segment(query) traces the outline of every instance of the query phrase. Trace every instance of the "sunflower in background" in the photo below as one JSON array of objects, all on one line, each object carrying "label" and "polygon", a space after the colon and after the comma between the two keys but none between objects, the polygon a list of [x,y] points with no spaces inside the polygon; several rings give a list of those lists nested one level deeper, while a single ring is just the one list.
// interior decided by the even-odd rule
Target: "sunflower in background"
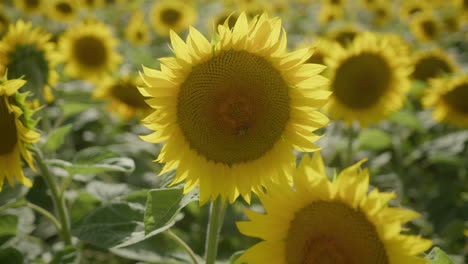
[{"label": "sunflower in background", "polygon": [[21,94],[17,92],[27,81],[19,79],[7,80],[6,77],[0,80],[0,170],[0,192],[6,178],[10,186],[14,186],[14,179],[31,188],[32,183],[24,174],[22,168],[22,159],[34,170],[32,156],[28,149],[28,145],[39,140],[40,134],[34,131],[35,121],[31,120],[32,111],[28,109],[24,103],[26,97],[25,93]]},{"label": "sunflower in background", "polygon": [[343,120],[349,123],[357,121],[364,127],[370,124],[375,123],[385,118],[388,114],[401,108],[405,98],[405,93],[410,89],[410,83],[408,77],[412,70],[409,59],[399,53],[399,49],[392,46],[393,42],[387,39],[385,35],[381,36],[366,32],[356,38],[347,50],[339,47],[330,52],[331,56],[325,63],[330,67],[331,79],[329,87],[333,93],[325,109],[334,120]]},{"label": "sunflower in background", "polygon": [[461,128],[468,128],[468,76],[465,74],[457,77],[453,77],[449,79],[443,78],[431,80],[429,89],[427,89],[426,94],[423,98],[423,104],[425,108],[433,108],[432,117],[439,122],[445,122]]},{"label": "sunflower in background", "polygon": [[410,29],[416,39],[421,42],[428,42],[436,40],[440,38],[442,31],[442,27],[438,19],[433,12],[421,12],[414,15],[411,20]]},{"label": "sunflower in background", "polygon": [[209,20],[208,28],[210,29],[214,29],[215,32],[216,30],[219,25],[224,25],[227,21],[227,26],[231,29],[233,28],[236,22],[239,15],[235,12],[227,10],[225,10],[212,18],[212,19]]},{"label": "sunflower in background", "polygon": [[402,1],[399,14],[401,20],[406,21],[407,21],[412,18],[415,14],[428,10],[430,10],[431,7],[424,1],[418,0],[405,0],[407,1]]},{"label": "sunflower in background", "polygon": [[324,5],[320,7],[320,9],[319,14],[317,20],[318,18],[318,23],[322,25],[326,25],[334,21],[341,19],[343,16],[343,9],[341,6],[329,5]]},{"label": "sunflower in background", "polygon": [[54,0],[49,3],[47,7],[48,15],[50,18],[55,20],[67,22],[75,20],[77,16],[78,8],[78,3],[74,0]]},{"label": "sunflower in background", "polygon": [[4,10],[0,5],[0,40],[6,32],[8,28],[10,21],[10,20],[6,14],[5,14]]},{"label": "sunflower in background", "polygon": [[136,87],[143,87],[144,83],[140,79],[135,77],[125,76],[126,77],[114,78],[109,77],[99,84],[93,94],[97,99],[106,99],[110,101],[107,110],[118,115],[124,119],[130,119],[136,116],[141,117],[150,113],[151,109],[145,101],[146,98],[142,96]]},{"label": "sunflower in background", "polygon": [[135,11],[137,12],[134,12],[126,28],[125,29],[125,36],[128,41],[134,45],[144,45],[149,43],[150,41],[150,30],[148,26],[145,22],[144,20],[144,16],[143,12],[139,11]]},{"label": "sunflower in background", "polygon": [[441,75],[454,73],[454,72],[458,71],[458,67],[454,60],[450,57],[443,50],[439,49],[434,49],[427,51],[423,51],[417,52],[414,56],[414,70],[411,77],[416,80],[423,81],[425,82],[432,78],[441,77]]},{"label": "sunflower in background", "polygon": [[[309,41],[299,44],[296,48],[296,50],[302,49],[307,47],[315,49],[312,55],[306,62],[307,63],[320,64],[327,66],[326,63],[326,59],[330,56],[330,52],[334,50],[334,46],[339,46],[340,44],[334,41],[328,39],[322,38],[314,38],[314,41]],[[324,74],[329,71],[325,70],[325,71],[321,73]]]},{"label": "sunflower in background", "polygon": [[331,30],[326,33],[328,38],[337,42],[342,46],[345,47],[352,43],[355,38],[361,33],[361,31],[358,27],[353,24],[349,24],[345,25],[340,27],[340,28],[333,30]]},{"label": "sunflower in background", "polygon": [[79,3],[80,3],[80,7],[83,7],[89,9],[94,9],[103,6],[105,0],[80,0]]},{"label": "sunflower in background", "polygon": [[[249,22],[245,13],[241,13],[232,31],[227,25],[218,26],[219,38],[213,45],[199,32],[191,27],[186,43],[175,33],[171,32],[171,42],[176,58],[161,58],[161,71],[143,68],[142,78],[148,86],[140,89],[143,96],[152,98],[146,101],[156,111],[142,121],[147,127],[157,132],[144,137],[145,141],[156,143],[166,142],[159,155],[157,162],[166,163],[160,174],[177,169],[173,184],[185,181],[184,191],[188,192],[198,184],[201,204],[220,197],[222,202],[229,200],[232,204],[240,194],[246,201],[250,201],[251,191],[258,192],[267,184],[284,175],[277,172],[287,173],[296,164],[293,149],[310,152],[319,149],[312,142],[319,138],[312,132],[325,126],[329,119],[317,110],[323,106],[330,93],[324,89],[327,79],[318,75],[326,66],[314,64],[303,64],[314,52],[308,48],[289,53],[286,49],[287,40],[279,18],[270,18],[265,14]],[[261,167],[262,173],[257,173]]]},{"label": "sunflower in background", "polygon": [[33,28],[32,23],[20,20],[10,25],[6,34],[0,42],[0,74],[3,76],[8,68],[8,78],[12,79],[24,77],[28,82],[24,85],[23,89],[33,92],[36,99],[45,99],[46,103],[54,100],[51,88],[55,85],[58,80],[58,74],[55,69],[58,62],[58,57],[56,53],[54,44],[50,41],[51,35],[47,32],[39,28]]},{"label": "sunflower in background", "polygon": [[154,29],[159,35],[164,36],[168,36],[170,31],[180,32],[185,30],[189,28],[189,26],[195,23],[197,19],[197,15],[196,10],[192,4],[188,4],[181,0],[166,0],[162,1],[155,1],[155,2],[150,12],[150,20],[152,25]]},{"label": "sunflower in background", "polygon": [[371,9],[371,11],[373,15],[373,19],[372,23],[376,26],[382,26],[388,23],[391,19],[392,18],[391,7],[389,3],[385,1],[379,1],[378,3],[374,5]]},{"label": "sunflower in background", "polygon": [[342,8],[346,3],[346,0],[322,0],[322,3],[325,5],[329,5],[338,6]]},{"label": "sunflower in background", "polygon": [[317,153],[311,158],[305,153],[299,167],[294,171],[294,189],[286,183],[275,183],[266,194],[260,195],[260,199],[265,209],[265,214],[247,210],[245,212],[250,221],[238,222],[237,226],[242,234],[264,240],[250,248],[239,258],[239,262],[254,264],[270,263],[274,264],[329,263],[392,264],[421,264],[427,262],[424,258],[417,256],[431,247],[432,242],[418,236],[401,234],[403,224],[419,217],[419,213],[401,208],[389,207],[387,202],[396,197],[394,193],[379,192],[376,188],[367,194],[369,186],[369,173],[367,169],[360,170],[363,160],[345,169],[331,182],[327,176],[321,154]]},{"label": "sunflower in background", "polygon": [[96,81],[110,73],[116,69],[120,63],[122,59],[120,55],[115,50],[118,44],[118,39],[114,37],[110,28],[106,25],[102,23],[94,21],[85,21],[72,28],[68,29],[59,39],[59,46],[61,57],[61,61],[65,62],[65,73],[74,78],[79,78],[91,81]]},{"label": "sunflower in background", "polygon": [[34,14],[42,12],[46,3],[46,0],[14,0],[14,4],[17,8],[22,10],[27,13],[32,14]]}]

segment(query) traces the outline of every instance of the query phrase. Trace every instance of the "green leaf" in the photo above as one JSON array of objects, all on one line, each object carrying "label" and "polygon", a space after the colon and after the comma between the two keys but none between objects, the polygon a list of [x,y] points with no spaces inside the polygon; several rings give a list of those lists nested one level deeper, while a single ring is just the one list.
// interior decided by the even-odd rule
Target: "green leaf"
[{"label": "green leaf", "polygon": [[90,194],[101,201],[106,202],[110,201],[119,197],[127,195],[132,191],[127,184],[121,183],[107,183],[99,181],[93,181],[87,184],[86,189]]},{"label": "green leaf", "polygon": [[175,217],[181,209],[191,202],[198,200],[198,192],[193,191],[185,195],[184,196],[182,187],[177,187],[173,188],[161,189],[149,190],[144,218],[145,228],[145,232],[148,233],[161,228],[170,223]]},{"label": "green leaf", "polygon": [[92,147],[86,148],[82,150],[77,153],[74,159],[74,163],[79,164],[93,164],[98,163],[106,159],[119,157],[118,153],[113,152],[106,147],[102,147],[98,146],[96,147]]},{"label": "green leaf", "polygon": [[238,251],[234,253],[233,253],[230,258],[229,263],[232,264],[238,263],[237,262],[237,261],[240,257],[245,251]]},{"label": "green leaf", "polygon": [[3,249],[0,249],[0,263],[7,263],[22,264],[23,262],[23,257],[22,255],[17,249],[13,248],[7,248]]},{"label": "green leaf", "polygon": [[77,198],[72,205],[70,210],[70,214],[71,222],[75,223],[86,215],[94,209],[100,204],[99,200],[97,199],[92,195],[86,192],[80,192]]},{"label": "green leaf", "polygon": [[100,106],[104,104],[101,102],[67,102],[67,103],[61,106],[64,116],[66,117],[91,109],[92,109]]},{"label": "green leaf", "polygon": [[74,164],[70,162],[56,159],[46,160],[46,163],[49,165],[62,168],[66,170],[71,174],[96,174],[98,173],[115,171],[122,172],[132,172],[135,166],[134,161],[129,158],[121,157],[119,158],[112,158],[103,160],[96,164]]},{"label": "green leaf", "polygon": [[71,131],[72,127],[72,125],[67,125],[62,127],[61,127],[54,130],[49,133],[47,137],[47,140],[44,147],[46,151],[50,152],[55,151],[60,148],[63,144],[65,140],[66,135]]},{"label": "green leaf", "polygon": [[399,111],[401,112],[396,112],[391,115],[389,120],[396,124],[406,127],[410,129],[418,131],[422,131],[424,129],[423,128],[421,123],[414,114],[404,111]]},{"label": "green leaf", "polygon": [[17,234],[18,217],[15,215],[3,214],[5,215],[0,215],[0,236],[11,235],[13,236]]},{"label": "green leaf", "polygon": [[438,247],[434,247],[431,251],[425,258],[429,260],[427,264],[454,264],[454,262],[448,257],[446,253],[439,248]]},{"label": "green leaf", "polygon": [[383,131],[378,129],[367,129],[359,134],[358,140],[359,148],[364,149],[374,150],[378,151],[379,150],[383,150],[391,147],[392,143],[390,135]]},{"label": "green leaf", "polygon": [[72,247],[66,247],[55,254],[53,260],[49,263],[52,264],[76,264],[80,263],[80,253],[76,248]]}]

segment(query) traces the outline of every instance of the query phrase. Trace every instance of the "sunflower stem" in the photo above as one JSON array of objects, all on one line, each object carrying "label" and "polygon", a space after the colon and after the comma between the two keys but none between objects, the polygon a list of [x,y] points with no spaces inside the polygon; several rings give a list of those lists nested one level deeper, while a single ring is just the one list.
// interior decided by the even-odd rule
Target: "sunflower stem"
[{"label": "sunflower stem", "polygon": [[194,264],[199,264],[196,255],[190,247],[178,236],[169,229],[166,232],[166,234],[179,244],[180,246],[184,248],[184,250],[188,253],[192,260]]},{"label": "sunflower stem", "polygon": [[32,203],[28,202],[26,202],[25,205],[33,210],[47,218],[52,222],[60,233],[62,228],[60,223],[55,216],[54,216],[46,210],[43,208]]},{"label": "sunflower stem", "polygon": [[72,245],[71,238],[69,219],[68,212],[62,195],[60,195],[57,185],[55,181],[47,167],[43,161],[43,157],[39,149],[35,145],[34,148],[33,154],[35,162],[38,166],[42,176],[44,179],[49,189],[51,190],[52,198],[54,202],[54,206],[58,214],[60,222],[61,229],[59,230],[65,245]]},{"label": "sunflower stem", "polygon": [[222,225],[224,216],[225,208],[224,202],[222,200],[220,196],[216,200],[211,202],[209,219],[207,236],[205,250],[205,254],[206,264],[214,264],[216,260],[217,252],[218,247],[219,235]]}]

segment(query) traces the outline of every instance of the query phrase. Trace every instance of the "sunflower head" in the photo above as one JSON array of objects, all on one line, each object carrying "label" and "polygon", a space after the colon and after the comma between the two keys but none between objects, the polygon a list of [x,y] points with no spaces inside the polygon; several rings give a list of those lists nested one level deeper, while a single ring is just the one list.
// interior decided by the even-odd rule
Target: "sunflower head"
[{"label": "sunflower head", "polygon": [[140,11],[136,11],[132,16],[125,30],[125,36],[127,40],[131,43],[135,45],[141,45],[148,44],[150,40],[150,31],[148,25],[145,23],[144,18],[144,14]]},{"label": "sunflower head", "polygon": [[193,5],[187,3],[182,0],[165,0],[163,1],[156,1],[150,13],[150,20],[153,27],[156,32],[160,35],[164,36],[168,36],[170,31],[180,32],[186,30],[191,25],[195,23],[197,18],[196,10]]},{"label": "sunflower head", "polygon": [[[325,68],[321,65],[304,63],[314,52],[308,47],[292,53],[286,52],[286,37],[279,18],[271,19],[265,14],[248,22],[246,14],[242,12],[232,30],[226,24],[218,26],[219,37],[211,43],[192,27],[185,43],[175,33],[171,33],[171,41],[176,57],[161,59],[161,70],[144,69],[142,76],[148,87],[139,89],[144,97],[152,97],[147,101],[156,111],[144,120],[148,127],[156,132],[142,138],[150,143],[166,142],[157,160],[166,164],[161,173],[177,168],[174,184],[185,180],[185,192],[199,184],[201,204],[220,195],[223,200],[229,199],[232,203],[241,194],[248,202],[252,191],[258,191],[267,183],[275,180],[279,171],[287,172],[294,162],[293,148],[302,151],[313,151],[317,149],[313,142],[317,137],[311,132],[327,124],[327,118],[317,111],[327,100],[329,93],[323,89],[327,80],[318,74]],[[257,168],[262,168],[263,173],[257,173]]]},{"label": "sunflower head", "polygon": [[25,12],[30,14],[42,12],[46,1],[44,0],[14,0],[14,4],[17,8],[21,9]]},{"label": "sunflower head", "polygon": [[95,81],[116,69],[122,58],[115,50],[118,44],[118,40],[113,36],[111,30],[106,25],[99,22],[91,21],[85,21],[72,28],[68,29],[60,38],[59,43],[59,47],[61,54],[61,59],[65,64],[65,72],[70,76],[76,78],[81,78],[86,80]]},{"label": "sunflower head", "polygon": [[344,26],[335,30],[331,30],[331,31],[327,33],[327,37],[341,44],[341,46],[345,47],[351,43],[352,43],[355,38],[361,33],[359,28],[354,25],[350,24],[345,26]]},{"label": "sunflower head", "polygon": [[440,38],[441,33],[441,26],[440,22],[436,16],[431,12],[422,12],[414,15],[412,19],[411,18],[411,23],[410,28],[412,32],[416,39],[422,42],[428,42],[436,40]]},{"label": "sunflower head", "polygon": [[423,105],[427,108],[434,108],[432,115],[434,119],[440,122],[448,123],[461,128],[468,128],[468,106],[467,102],[468,94],[468,75],[463,75],[447,79],[443,78],[439,79],[434,79],[430,81],[430,86],[423,99]]},{"label": "sunflower head", "polygon": [[6,77],[0,80],[0,169],[0,191],[6,178],[11,186],[14,186],[14,179],[27,186],[32,186],[31,181],[25,177],[22,168],[22,160],[28,164],[34,170],[31,154],[28,149],[29,144],[33,143],[38,141],[40,136],[34,129],[36,122],[31,119],[31,116],[34,112],[28,109],[24,101],[26,97],[26,93],[20,94],[17,90],[22,87],[26,81],[19,79],[15,79],[7,80]]},{"label": "sunflower head", "polygon": [[48,14],[50,18],[60,21],[70,21],[74,20],[77,16],[78,7],[78,3],[74,0],[55,0],[50,3],[49,2],[48,10]]},{"label": "sunflower head", "polygon": [[414,70],[412,74],[412,78],[422,81],[428,81],[429,79],[439,77],[444,74],[450,74],[455,72],[458,68],[453,59],[446,54],[443,50],[439,49],[435,49],[428,51],[423,51],[416,54],[414,60]]},{"label": "sunflower head", "polygon": [[403,2],[400,8],[400,12],[399,14],[401,19],[405,21],[412,18],[412,17],[418,13],[420,13],[429,9],[430,9],[430,7],[425,1],[413,0],[409,0]]},{"label": "sunflower head", "polygon": [[105,0],[80,0],[80,6],[85,8],[92,9],[99,7],[101,7],[103,5]]},{"label": "sunflower head", "polygon": [[209,28],[213,27],[214,24],[215,29],[220,25],[226,25],[231,29],[233,28],[236,22],[239,15],[238,13],[227,11],[225,11],[216,16],[210,21]]},{"label": "sunflower head", "polygon": [[373,24],[377,26],[381,26],[389,22],[390,19],[392,18],[391,7],[388,3],[389,2],[382,1],[377,4],[371,9],[373,14]]},{"label": "sunflower head", "polygon": [[10,19],[8,17],[4,12],[4,10],[0,8],[0,39],[5,34],[8,28],[9,22],[10,24]]},{"label": "sunflower head", "polygon": [[365,160],[345,169],[331,182],[325,173],[325,167],[320,155],[316,153],[312,159],[305,154],[298,169],[293,173],[294,189],[286,183],[275,183],[266,194],[259,195],[266,214],[245,210],[250,221],[236,223],[240,232],[248,236],[259,238],[263,241],[249,249],[240,257],[239,261],[253,264],[262,263],[282,264],[325,263],[346,264],[351,263],[374,264],[420,264],[426,261],[418,255],[431,247],[432,242],[417,236],[401,234],[402,224],[419,217],[418,213],[400,208],[388,207],[388,201],[396,196],[392,193],[379,192],[375,187],[368,195],[369,175],[368,170],[358,168]]},{"label": "sunflower head", "polygon": [[51,90],[51,86],[55,85],[58,79],[58,73],[54,70],[59,58],[54,50],[54,45],[50,40],[52,35],[38,28],[34,28],[30,22],[26,23],[20,20],[10,25],[6,34],[0,42],[0,74],[5,74],[5,70],[8,69],[8,78],[12,79],[24,77],[28,81],[24,86],[24,90],[32,91],[36,98],[49,102],[53,100],[53,96]]},{"label": "sunflower head", "polygon": [[331,75],[330,89],[333,93],[330,101],[325,108],[330,114],[332,118],[349,122],[358,121],[363,127],[381,120],[387,116],[390,112],[395,111],[402,107],[406,92],[410,85],[408,77],[411,71],[409,64],[409,59],[399,52],[400,48],[391,46],[394,42],[384,36],[378,36],[371,33],[364,33],[358,37],[354,41],[346,50],[340,47],[330,52],[331,56],[325,63],[330,67]]},{"label": "sunflower head", "polygon": [[341,6],[337,5],[323,5],[320,9],[318,17],[318,20],[319,24],[325,25],[337,20],[343,17],[343,9]]}]

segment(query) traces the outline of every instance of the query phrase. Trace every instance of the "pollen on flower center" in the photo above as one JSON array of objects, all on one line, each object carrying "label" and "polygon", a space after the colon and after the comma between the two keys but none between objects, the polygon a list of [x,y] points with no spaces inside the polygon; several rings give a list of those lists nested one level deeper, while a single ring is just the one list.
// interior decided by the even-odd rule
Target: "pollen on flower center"
[{"label": "pollen on flower center", "polygon": [[0,155],[11,153],[17,143],[18,138],[17,135],[17,130],[15,122],[15,118],[14,113],[10,113],[5,102],[5,95],[0,96]]},{"label": "pollen on flower center", "polygon": [[93,37],[85,36],[75,41],[74,48],[74,52],[73,50],[74,55],[79,62],[87,66],[94,67],[98,67],[105,63],[107,55],[106,53],[106,49],[103,43],[99,40]]},{"label": "pollen on flower center", "polygon": [[181,86],[178,98],[177,111],[178,122],[183,133],[190,146],[207,159],[229,165],[256,160],[270,150],[281,136],[289,117],[289,102],[288,87],[277,70],[268,61],[261,57],[245,51],[228,50],[221,53],[208,61],[193,67],[192,71]]}]

